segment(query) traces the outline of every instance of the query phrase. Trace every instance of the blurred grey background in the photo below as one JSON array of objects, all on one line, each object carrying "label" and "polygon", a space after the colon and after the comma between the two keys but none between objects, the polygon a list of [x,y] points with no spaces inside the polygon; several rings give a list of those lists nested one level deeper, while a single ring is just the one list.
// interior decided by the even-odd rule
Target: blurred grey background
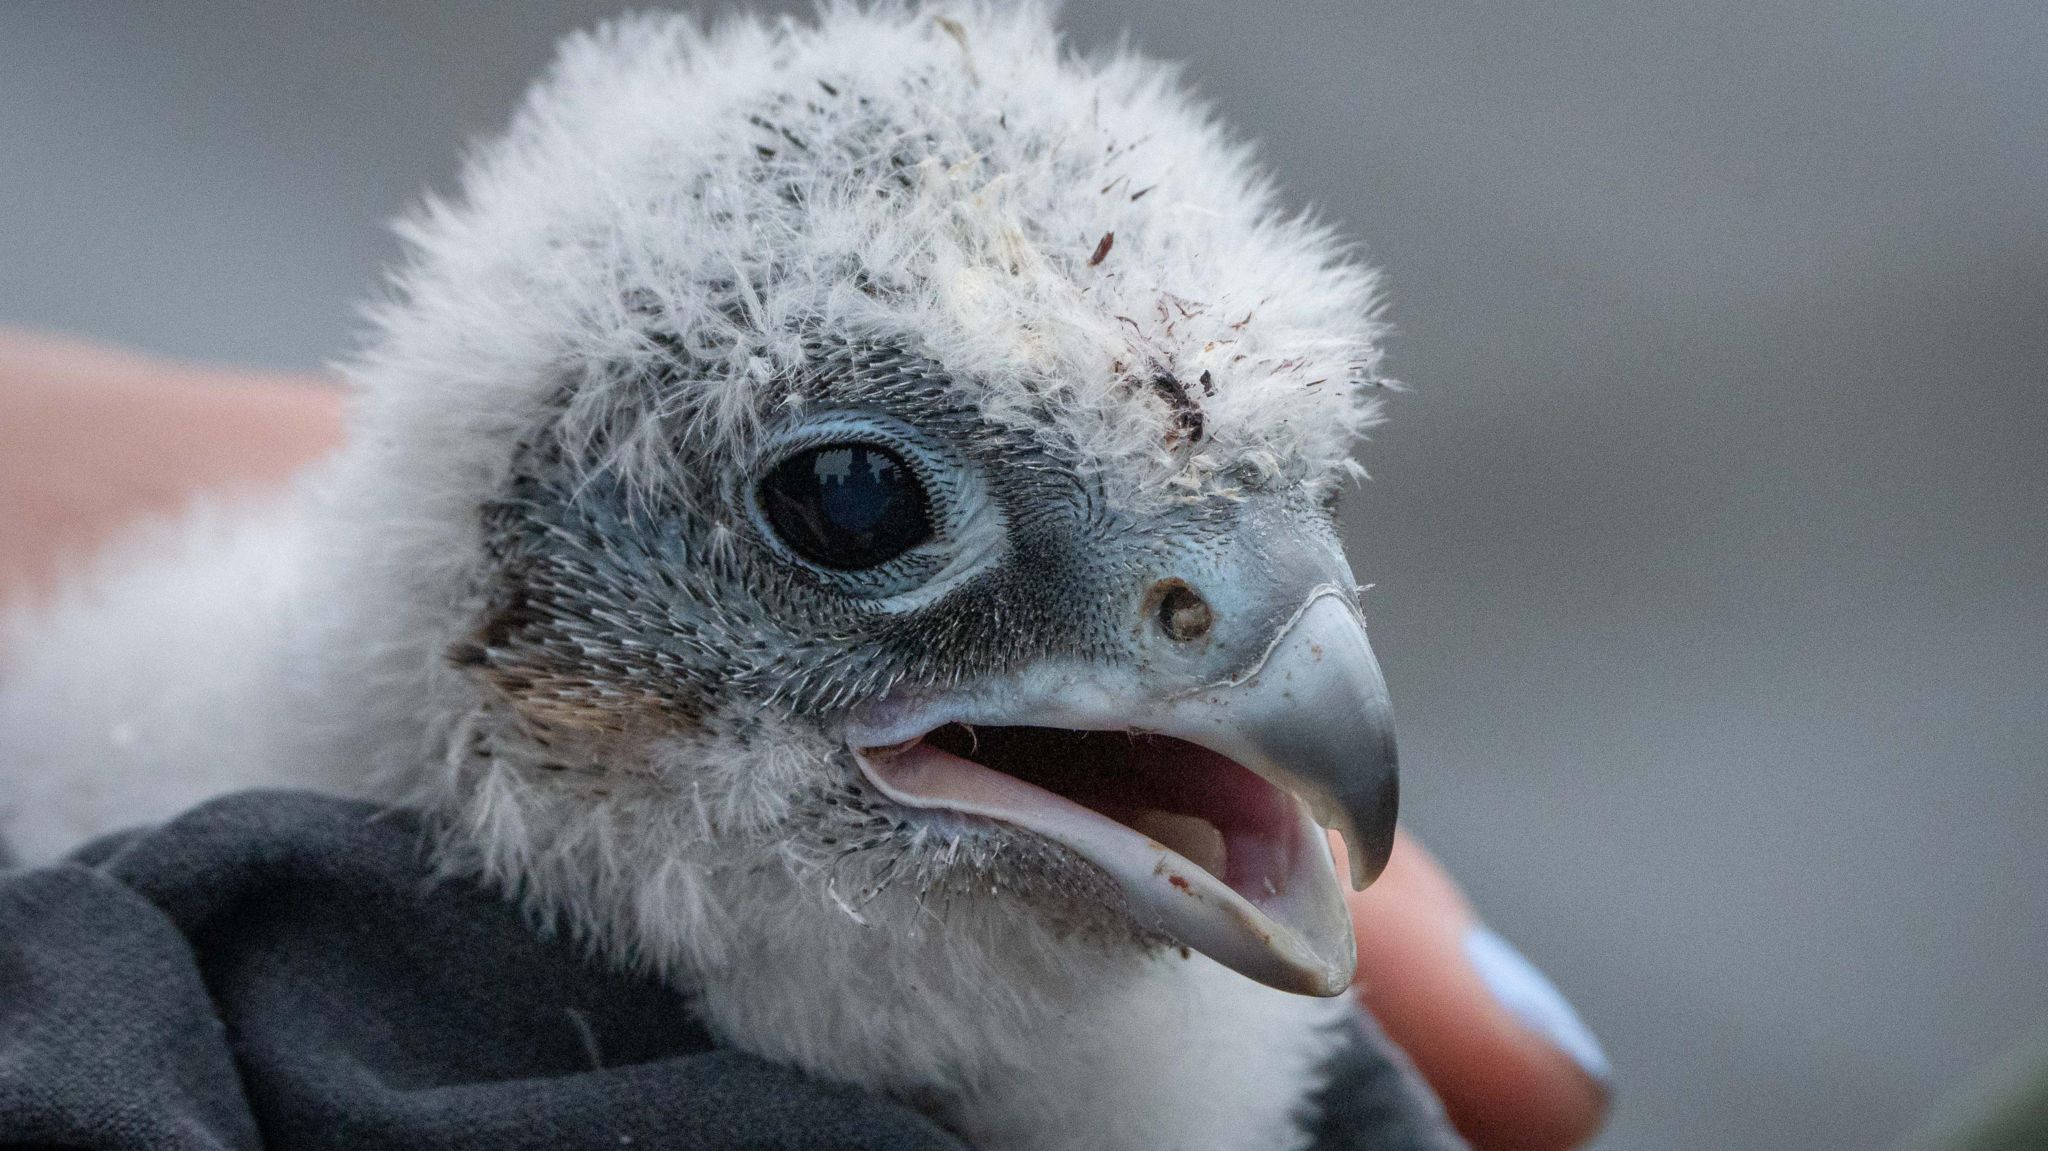
[{"label": "blurred grey background", "polygon": [[[1351,502],[1350,536],[1401,715],[1410,820],[1455,868],[1493,922],[1555,976],[1604,1039],[1623,1079],[1605,1149],[1868,1148],[1885,1146],[1960,1078],[2048,1019],[2048,5],[2024,2],[1264,3],[1072,0],[1064,21],[1081,46],[1106,45],[1127,28],[1146,51],[1188,61],[1190,78],[1262,146],[1297,201],[1321,206],[1361,239],[1392,280],[1395,373],[1412,386],[1364,456],[1376,479]],[[62,329],[179,356],[301,369],[343,354],[394,242],[383,224],[430,186],[446,189],[464,143],[497,130],[556,35],[615,9],[582,1],[547,5],[16,3],[0,6],[0,323]]]}]

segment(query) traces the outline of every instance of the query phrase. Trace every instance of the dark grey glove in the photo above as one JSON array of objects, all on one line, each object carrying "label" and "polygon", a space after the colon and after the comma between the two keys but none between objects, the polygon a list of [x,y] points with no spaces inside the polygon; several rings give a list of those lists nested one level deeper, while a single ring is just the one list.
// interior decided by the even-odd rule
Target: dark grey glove
[{"label": "dark grey glove", "polygon": [[[135,1149],[401,1147],[422,1149],[819,1148],[962,1149],[958,1140],[907,1108],[718,1047],[672,989],[593,964],[575,943],[536,934],[502,898],[462,883],[434,881],[417,820],[359,803],[296,793],[253,793],[212,802],[162,827],[100,842],[63,867],[0,872],[0,1145]],[[1431,1149],[1454,1147],[1431,1099],[1376,1033],[1362,1024],[1314,1118],[1320,1148]]]}]

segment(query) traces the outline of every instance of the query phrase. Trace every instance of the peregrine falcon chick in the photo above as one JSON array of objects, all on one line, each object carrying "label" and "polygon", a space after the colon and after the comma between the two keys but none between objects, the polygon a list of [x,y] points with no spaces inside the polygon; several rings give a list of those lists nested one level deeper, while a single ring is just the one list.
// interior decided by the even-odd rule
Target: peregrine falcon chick
[{"label": "peregrine falcon chick", "polygon": [[[1389,707],[1331,512],[1381,388],[1374,277],[1326,227],[1281,208],[1267,177],[1165,67],[1123,51],[1083,58],[1062,48],[1042,9],[966,2],[940,7],[828,3],[811,22],[633,17],[568,41],[503,138],[470,160],[456,198],[431,201],[402,228],[409,255],[347,375],[355,391],[350,443],[277,505],[212,516],[77,590],[14,645],[0,690],[0,832],[34,858],[233,787],[283,783],[371,796],[431,813],[444,861],[691,994],[715,1032],[750,1052],[912,1102],[983,1148],[1279,1148],[1305,1145],[1304,1108],[1349,1032],[1353,940],[1342,889],[1376,875],[1391,848],[1396,787]],[[1338,877],[1323,829],[1348,840],[1351,875]]]}]

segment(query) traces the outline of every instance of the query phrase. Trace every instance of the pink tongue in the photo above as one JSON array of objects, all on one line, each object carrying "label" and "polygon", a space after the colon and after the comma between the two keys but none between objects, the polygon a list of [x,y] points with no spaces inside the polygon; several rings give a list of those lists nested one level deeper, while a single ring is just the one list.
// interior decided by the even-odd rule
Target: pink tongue
[{"label": "pink tongue", "polygon": [[[1140,738],[1133,748],[1131,762],[1141,781],[1135,791],[1141,801],[1163,812],[1201,819],[1221,832],[1225,865],[1218,877],[1246,899],[1258,903],[1282,890],[1295,862],[1291,841],[1298,816],[1295,803],[1286,793],[1224,756],[1187,742]],[[1110,817],[1126,822],[1128,813],[1088,803]]]}]

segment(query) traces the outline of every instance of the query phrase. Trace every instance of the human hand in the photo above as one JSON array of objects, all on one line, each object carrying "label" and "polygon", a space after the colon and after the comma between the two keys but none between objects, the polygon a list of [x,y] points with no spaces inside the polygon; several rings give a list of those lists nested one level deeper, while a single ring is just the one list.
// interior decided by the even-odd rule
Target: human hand
[{"label": "human hand", "polygon": [[[341,393],[318,378],[179,366],[69,340],[0,331],[0,599],[48,588],[62,567],[82,562],[107,536],[133,520],[172,511],[200,492],[271,487],[341,442]],[[1437,1091],[1457,1127],[1482,1151],[1555,1151],[1580,1146],[1596,1132],[1607,1110],[1606,1063],[1591,1035],[1543,977],[1483,926],[1449,876],[1412,838],[1402,836],[1382,877],[1370,890],[1352,897],[1364,1002]]]},{"label": "human hand", "polygon": [[341,441],[341,391],[316,377],[181,365],[67,339],[0,328],[0,603],[49,590],[62,570],[78,566],[122,527],[151,516],[174,513],[197,494],[273,487]]},{"label": "human hand", "polygon": [[[1358,947],[1360,996],[1390,1038],[1408,1054],[1442,1100],[1456,1128],[1481,1151],[1562,1151],[1588,1143],[1604,1121],[1609,1103],[1611,1072],[1596,1039],[1547,979],[1506,942],[1486,928],[1448,873],[1412,836],[1400,832],[1388,866],[1373,887],[1350,897]],[[1341,843],[1332,837],[1344,875]]]}]

